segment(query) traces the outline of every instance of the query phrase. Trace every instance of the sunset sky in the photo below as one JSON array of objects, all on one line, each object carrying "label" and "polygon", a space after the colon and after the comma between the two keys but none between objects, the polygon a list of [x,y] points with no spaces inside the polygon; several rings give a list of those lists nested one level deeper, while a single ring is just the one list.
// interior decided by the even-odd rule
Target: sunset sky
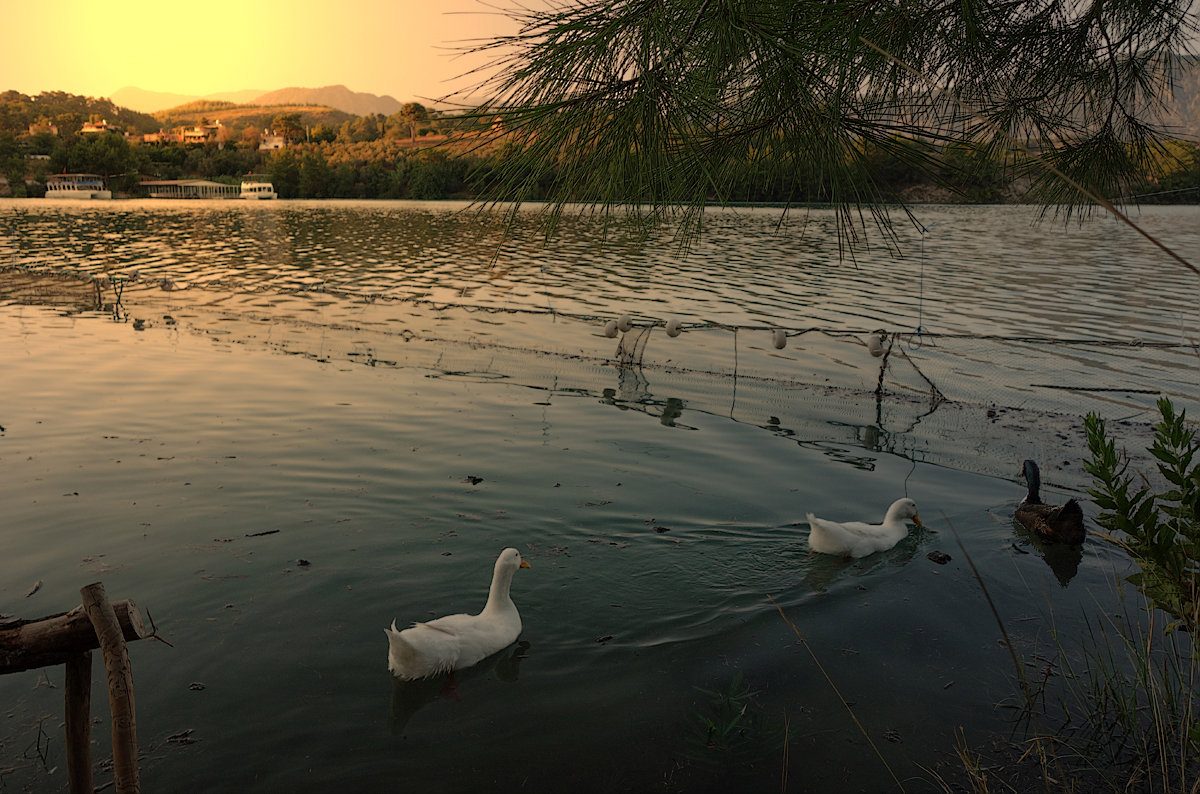
[{"label": "sunset sky", "polygon": [[390,95],[401,101],[438,98],[473,82],[454,79],[483,61],[454,56],[465,41],[513,31],[513,25],[494,9],[509,6],[506,0],[490,6],[475,0],[206,0],[202,3],[71,0],[0,0],[0,30],[6,31],[0,51],[0,90],[15,90],[30,95],[53,90],[105,98],[126,85],[153,91],[200,95],[234,90],[345,85],[355,91]]}]

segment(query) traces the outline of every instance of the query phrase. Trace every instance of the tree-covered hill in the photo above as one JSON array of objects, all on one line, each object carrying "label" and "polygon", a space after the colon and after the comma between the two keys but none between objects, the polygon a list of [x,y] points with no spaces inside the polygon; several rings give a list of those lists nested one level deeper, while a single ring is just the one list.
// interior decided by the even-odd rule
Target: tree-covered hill
[{"label": "tree-covered hill", "polygon": [[31,124],[43,123],[57,126],[61,134],[72,134],[78,131],[84,123],[94,118],[98,118],[124,130],[143,133],[156,131],[160,125],[154,117],[115,105],[108,99],[82,96],[56,91],[30,96],[11,90],[0,93],[0,130],[18,134],[26,132]]},{"label": "tree-covered hill", "polygon": [[309,105],[238,105],[233,103],[202,100],[155,113],[156,125],[165,128],[195,125],[204,120],[212,121],[219,120],[225,126],[237,130],[247,127],[254,127],[258,129],[271,128],[276,117],[286,114],[299,114],[301,125],[310,127],[321,125],[335,129],[345,122],[355,118],[352,114],[329,107]]}]

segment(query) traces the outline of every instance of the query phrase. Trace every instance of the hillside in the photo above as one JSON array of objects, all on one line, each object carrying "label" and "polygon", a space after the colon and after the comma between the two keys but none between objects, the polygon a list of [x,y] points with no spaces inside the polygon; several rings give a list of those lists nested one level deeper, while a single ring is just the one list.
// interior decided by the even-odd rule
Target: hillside
[{"label": "hillside", "polygon": [[243,104],[255,102],[264,91],[260,89],[252,89],[223,92],[201,96],[149,91],[134,87],[124,87],[113,93],[110,98],[115,104],[146,114],[153,114],[161,110],[196,101],[223,101]]},{"label": "hillside", "polygon": [[1200,56],[1182,56],[1179,60],[1178,68],[1175,77],[1175,86],[1166,104],[1166,111],[1162,117],[1162,121],[1171,128],[1176,137],[1192,141],[1200,140]]},{"label": "hillside", "polygon": [[355,115],[381,114],[390,115],[398,111],[402,103],[392,97],[352,91],[343,84],[318,88],[290,87],[271,91],[253,90],[228,91],[201,96],[148,91],[134,87],[125,87],[112,94],[112,102],[144,113],[157,114],[187,104],[199,101],[220,101],[238,104],[271,105],[316,105],[331,108]]},{"label": "hillside", "polygon": [[22,133],[41,119],[51,120],[63,134],[73,134],[94,115],[122,129],[142,133],[155,131],[159,124],[153,117],[115,104],[108,99],[75,95],[62,92],[44,92],[35,96],[28,96],[16,91],[0,91],[0,130]]},{"label": "hillside", "polygon": [[159,112],[153,115],[159,125],[164,128],[195,125],[205,120],[212,121],[218,120],[226,127],[239,128],[251,126],[261,129],[270,127],[275,117],[287,113],[299,113],[302,125],[313,126],[320,124],[336,128],[355,115],[330,107],[289,104],[271,104],[239,105],[227,102],[209,101],[197,101]]},{"label": "hillside", "polygon": [[260,105],[291,105],[310,104],[326,106],[359,116],[374,114],[390,115],[400,110],[402,103],[390,96],[378,96],[373,94],[352,91],[342,84],[318,88],[284,88],[261,95],[254,101]]}]

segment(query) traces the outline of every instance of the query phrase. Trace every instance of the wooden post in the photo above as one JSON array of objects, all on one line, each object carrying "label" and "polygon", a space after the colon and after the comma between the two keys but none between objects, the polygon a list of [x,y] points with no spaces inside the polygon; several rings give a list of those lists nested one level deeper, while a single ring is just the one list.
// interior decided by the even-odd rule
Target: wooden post
[{"label": "wooden post", "polygon": [[[0,674],[4,674],[66,663],[81,652],[100,647],[96,631],[81,605],[68,612],[32,620],[12,620],[0,623]],[[126,642],[149,637],[144,620],[133,601],[125,600],[112,603]]]},{"label": "wooden post", "polygon": [[137,760],[136,725],[130,661],[123,631],[112,604],[108,601],[103,585],[99,582],[81,588],[84,609],[95,630],[103,654],[108,684],[111,714],[115,794],[140,794]]},{"label": "wooden post", "polygon": [[92,667],[92,655],[90,649],[74,656],[65,663],[65,722],[67,765],[70,794],[93,794],[94,789],[90,742],[90,706]]}]

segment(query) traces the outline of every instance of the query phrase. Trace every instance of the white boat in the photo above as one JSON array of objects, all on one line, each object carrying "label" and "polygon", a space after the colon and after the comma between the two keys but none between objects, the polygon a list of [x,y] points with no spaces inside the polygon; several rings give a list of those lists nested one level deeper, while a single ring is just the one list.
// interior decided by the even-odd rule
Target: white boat
[{"label": "white boat", "polygon": [[241,184],[241,190],[240,197],[244,199],[258,200],[267,199],[276,199],[277,195],[273,188],[273,184],[269,182],[243,181]]},{"label": "white boat", "polygon": [[45,198],[94,199],[112,199],[112,192],[105,187],[103,178],[99,175],[89,174],[64,174],[51,175],[47,177]]}]

